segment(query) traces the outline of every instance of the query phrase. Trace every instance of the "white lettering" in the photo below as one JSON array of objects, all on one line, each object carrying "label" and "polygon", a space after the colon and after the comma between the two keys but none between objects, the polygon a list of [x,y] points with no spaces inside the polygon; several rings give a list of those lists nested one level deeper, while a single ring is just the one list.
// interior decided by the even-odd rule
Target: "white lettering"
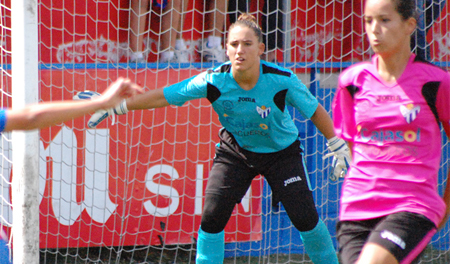
[{"label": "white lettering", "polygon": [[[62,225],[72,225],[80,216],[84,209],[95,222],[105,223],[113,213],[117,206],[110,200],[108,187],[109,169],[109,133],[108,129],[87,130],[86,137],[84,197],[81,202],[77,202],[77,141],[74,132],[66,127],[63,127],[46,150],[41,148],[40,178],[45,178],[47,168],[46,159],[48,156],[53,163],[52,186],[52,205],[55,216]],[[45,184],[44,180],[44,184],[40,184],[40,192],[44,192]]]},{"label": "white lettering", "polygon": [[379,235],[384,239],[385,239],[389,240],[403,249],[405,249],[406,245],[404,241],[398,236],[389,231],[385,230]]},{"label": "white lettering", "polygon": [[290,178],[284,181],[284,185],[285,187],[290,184],[296,182],[300,181],[302,180],[300,176],[297,176]]},{"label": "white lettering", "polygon": [[77,202],[76,192],[77,182],[76,174],[77,164],[77,140],[73,131],[64,126],[52,141],[47,149],[43,151],[40,155],[46,157],[50,155],[53,167],[52,186],[51,192],[53,212],[59,223],[69,226],[73,224],[82,213],[83,209],[81,204]]},{"label": "white lettering", "polygon": [[110,199],[108,187],[109,177],[109,129],[91,129],[86,131],[85,172],[85,177],[84,206],[87,212],[95,222],[105,223],[113,213],[117,207]]},{"label": "white lettering", "polygon": [[[85,62],[86,53],[91,58],[96,58],[96,61],[101,62],[112,62],[116,63],[128,56],[128,42],[118,42],[112,41],[101,35],[98,39],[92,40],[85,40],[85,39],[74,42],[59,44],[56,54],[56,58],[59,63],[78,63]],[[190,41],[186,41],[187,47],[187,52],[192,55],[195,53],[196,41],[192,40]],[[143,43],[147,48],[157,44],[157,42],[154,38],[144,37]],[[100,0],[103,1],[110,1],[108,0]]]},{"label": "white lettering", "polygon": [[[77,160],[78,148],[77,138],[73,130],[63,126],[59,132],[45,149],[44,142],[40,141],[39,180],[39,204],[43,199],[46,186],[51,186],[49,193],[51,200],[51,206],[55,217],[60,224],[67,226],[73,225],[85,210],[92,220],[101,223],[105,223],[115,211],[117,207],[110,198],[109,191],[109,129],[85,130],[85,149],[83,193],[84,197],[80,197],[80,181],[77,174],[77,169],[80,165]],[[169,216],[176,212],[180,203],[180,194],[171,184],[162,184],[153,178],[162,174],[169,176],[169,182],[180,178],[176,169],[169,165],[155,165],[148,170],[146,176],[146,186],[147,190],[169,200],[169,206],[163,206],[156,204],[149,200],[144,202],[144,209],[152,215],[160,217]],[[11,197],[12,154],[10,133],[3,133],[0,148],[1,159],[0,178],[0,192],[1,206],[0,223],[5,226],[12,226],[13,218],[10,195]],[[203,176],[204,164],[197,164],[196,169],[195,197],[194,211],[196,215],[201,215],[203,206],[203,184],[205,180]],[[251,197],[252,191],[250,187],[243,198],[241,204],[244,211],[249,212],[251,208]]]},{"label": "white lettering", "polygon": [[158,207],[149,200],[144,203],[144,207],[148,213],[155,216],[162,217],[168,216],[172,214],[177,210],[179,203],[180,197],[178,192],[175,188],[166,185],[155,183],[152,178],[157,175],[164,174],[168,175],[172,180],[179,178],[178,172],[171,166],[162,164],[164,165],[156,165],[152,167],[147,171],[145,179],[146,179],[146,186],[150,192],[154,193],[159,195],[169,197],[167,198],[171,200],[169,206],[165,207]]}]

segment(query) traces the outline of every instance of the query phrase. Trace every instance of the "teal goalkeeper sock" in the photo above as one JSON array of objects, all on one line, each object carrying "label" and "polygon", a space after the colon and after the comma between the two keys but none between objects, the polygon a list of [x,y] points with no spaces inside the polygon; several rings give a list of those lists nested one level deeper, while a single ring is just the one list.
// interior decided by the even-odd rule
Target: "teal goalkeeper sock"
[{"label": "teal goalkeeper sock", "polygon": [[196,263],[199,264],[219,264],[223,263],[224,257],[225,244],[224,239],[224,231],[214,234],[205,232],[200,228],[198,232],[197,248]]},{"label": "teal goalkeeper sock", "polygon": [[323,221],[320,218],[319,221],[315,228],[309,231],[301,232],[300,233],[305,248],[307,253],[314,264],[338,264],[338,260],[336,252],[332,242],[332,240],[327,228]]}]

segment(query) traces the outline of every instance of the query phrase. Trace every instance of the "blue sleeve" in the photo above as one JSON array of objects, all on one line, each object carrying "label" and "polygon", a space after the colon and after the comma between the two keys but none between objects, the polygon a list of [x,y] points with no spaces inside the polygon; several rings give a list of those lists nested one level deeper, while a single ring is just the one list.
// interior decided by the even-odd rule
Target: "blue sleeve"
[{"label": "blue sleeve", "polygon": [[205,79],[207,73],[205,72],[193,77],[192,77],[180,82],[170,86],[164,88],[164,95],[168,103],[172,105],[182,106],[185,102],[196,99],[206,98],[207,92],[207,83]]},{"label": "blue sleeve", "polygon": [[314,97],[306,86],[299,80],[295,74],[292,74],[290,80],[289,88],[286,96],[286,100],[289,105],[295,107],[300,113],[305,118],[310,119],[315,112],[318,106],[318,100]]},{"label": "blue sleeve", "polygon": [[6,124],[7,118],[6,113],[6,109],[0,109],[0,132],[4,131]]}]

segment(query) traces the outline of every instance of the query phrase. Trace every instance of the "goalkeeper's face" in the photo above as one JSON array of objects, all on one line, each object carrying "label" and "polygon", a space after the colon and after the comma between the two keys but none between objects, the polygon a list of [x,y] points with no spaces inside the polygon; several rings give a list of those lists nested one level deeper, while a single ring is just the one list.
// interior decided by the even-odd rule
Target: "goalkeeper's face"
[{"label": "goalkeeper's face", "polygon": [[227,50],[227,54],[229,58],[232,65],[233,71],[244,71],[255,68],[259,70],[260,61],[260,57],[264,51],[264,44],[260,42],[253,30],[248,27],[244,26],[236,26],[231,29],[228,34]]}]

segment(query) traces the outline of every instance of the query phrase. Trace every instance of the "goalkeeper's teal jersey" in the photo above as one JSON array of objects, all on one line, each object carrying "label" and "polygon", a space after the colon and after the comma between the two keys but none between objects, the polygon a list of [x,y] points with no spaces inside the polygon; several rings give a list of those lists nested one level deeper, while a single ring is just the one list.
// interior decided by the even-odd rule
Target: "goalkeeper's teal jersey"
[{"label": "goalkeeper's teal jersey", "polygon": [[298,130],[286,106],[294,106],[305,118],[309,119],[317,109],[318,101],[292,71],[261,60],[259,81],[251,90],[243,90],[232,77],[230,61],[216,68],[205,72],[164,89],[164,95],[169,104],[180,106],[192,99],[207,98],[218,115],[222,126],[231,133],[242,148],[257,153],[270,153],[279,151],[291,145],[298,137]]}]

